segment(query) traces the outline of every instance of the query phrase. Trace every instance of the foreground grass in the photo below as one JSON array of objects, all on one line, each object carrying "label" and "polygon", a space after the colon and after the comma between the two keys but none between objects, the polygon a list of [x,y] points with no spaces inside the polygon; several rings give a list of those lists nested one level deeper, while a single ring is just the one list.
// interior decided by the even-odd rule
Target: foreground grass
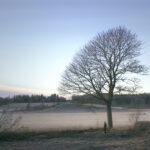
[{"label": "foreground grass", "polygon": [[29,130],[18,132],[15,131],[5,132],[0,133],[0,141],[12,141],[25,140],[32,137],[32,138],[35,137],[39,137],[50,138],[48,139],[53,138],[68,137],[73,137],[79,134],[84,133],[87,131],[90,131],[91,132],[95,130],[99,130],[98,129],[94,129],[78,130],[70,130],[72,129],[68,130],[56,131],[51,130],[37,131],[33,131]]},{"label": "foreground grass", "polygon": [[140,127],[136,128],[131,128],[115,129],[111,130],[106,134],[103,133],[103,129],[97,129],[75,130],[53,131],[35,131],[13,132],[9,132],[1,133],[0,136],[0,150],[3,149],[7,150],[11,149],[20,150],[18,149],[26,150],[30,150],[34,149],[41,150],[47,149],[54,150],[67,150],[65,149],[74,150],[99,150],[103,149],[114,150],[149,150],[150,148],[150,127]]},{"label": "foreground grass", "polygon": [[41,138],[49,138],[47,139],[53,138],[70,137],[78,137],[78,136],[82,137],[86,136],[87,137],[92,135],[93,136],[98,136],[96,135],[103,136],[104,136],[108,138],[115,137],[131,137],[135,136],[140,135],[146,132],[146,133],[150,133],[150,129],[146,127],[142,128],[137,128],[130,127],[126,128],[112,129],[107,131],[107,134],[104,134],[102,128],[92,129],[94,128],[86,129],[78,129],[74,130],[72,129],[56,131],[57,130],[46,130],[36,131],[32,130],[16,131],[1,132],[0,135],[0,141],[11,141],[26,140],[30,138],[38,137]]}]

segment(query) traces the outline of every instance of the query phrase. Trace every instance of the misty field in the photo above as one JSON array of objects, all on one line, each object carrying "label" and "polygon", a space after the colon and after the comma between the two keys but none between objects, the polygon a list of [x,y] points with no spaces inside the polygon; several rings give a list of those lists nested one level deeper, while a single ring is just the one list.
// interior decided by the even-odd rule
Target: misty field
[{"label": "misty field", "polygon": [[140,110],[118,107],[113,107],[113,111],[114,129],[110,131],[105,135],[103,131],[103,125],[107,118],[105,108],[103,105],[92,104],[75,104],[68,102],[64,103],[45,103],[44,105],[40,103],[31,103],[29,108],[28,104],[23,103],[4,105],[0,107],[0,112],[5,109],[12,114],[14,118],[21,116],[21,120],[19,121],[19,125],[16,131],[4,133],[0,133],[0,150],[8,150],[12,149],[17,150],[34,150],[32,149],[41,150],[67,150],[65,149],[74,150],[99,150],[103,149],[114,150],[132,150],[137,149],[142,150],[149,150],[150,146],[149,142],[150,138],[149,134],[150,132],[149,126],[148,128],[142,128],[134,129],[133,125],[135,121],[135,114],[138,114],[138,121],[150,121],[150,110],[146,109],[140,109]]},{"label": "misty field", "polygon": [[[45,103],[44,105],[40,103],[32,103],[30,104],[30,108],[26,108],[28,104],[24,103],[20,103],[16,104],[12,104],[1,106],[0,111],[4,109],[12,113],[14,117],[18,116],[22,117],[19,123],[20,127],[21,127],[32,130],[45,130],[50,129],[54,130],[73,129],[81,129],[94,128],[98,128],[103,127],[103,125],[107,118],[105,108],[105,106],[96,104],[84,104],[84,105],[69,103]],[[137,109],[131,109],[119,107],[113,107],[113,115],[114,127],[117,127],[132,126],[135,118],[131,119],[131,115],[137,113]],[[140,113],[139,120],[142,121],[150,121],[150,110],[148,109],[139,109]]]}]

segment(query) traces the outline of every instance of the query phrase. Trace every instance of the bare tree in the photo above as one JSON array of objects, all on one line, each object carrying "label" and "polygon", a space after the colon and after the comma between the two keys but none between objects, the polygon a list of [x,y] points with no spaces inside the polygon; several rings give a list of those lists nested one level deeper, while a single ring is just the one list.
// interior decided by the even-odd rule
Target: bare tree
[{"label": "bare tree", "polygon": [[113,127],[112,115],[112,111],[111,107],[114,93],[116,86],[128,80],[126,74],[129,73],[143,74],[146,70],[146,66],[140,65],[140,62],[136,58],[140,55],[140,51],[141,41],[137,40],[137,35],[128,30],[124,27],[116,27],[118,28],[113,28],[107,31],[97,35],[94,39],[89,42],[79,53],[77,53],[72,62],[66,69],[62,77],[59,89],[61,93],[70,94],[89,94],[105,102],[107,110],[108,127],[111,128]]}]

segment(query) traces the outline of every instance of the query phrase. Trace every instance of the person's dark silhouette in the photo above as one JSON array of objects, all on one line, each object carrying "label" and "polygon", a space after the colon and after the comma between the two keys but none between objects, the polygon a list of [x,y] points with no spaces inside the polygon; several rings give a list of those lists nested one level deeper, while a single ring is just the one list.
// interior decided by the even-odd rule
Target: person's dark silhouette
[{"label": "person's dark silhouette", "polygon": [[107,131],[107,125],[105,121],[104,123],[104,132],[106,135]]}]

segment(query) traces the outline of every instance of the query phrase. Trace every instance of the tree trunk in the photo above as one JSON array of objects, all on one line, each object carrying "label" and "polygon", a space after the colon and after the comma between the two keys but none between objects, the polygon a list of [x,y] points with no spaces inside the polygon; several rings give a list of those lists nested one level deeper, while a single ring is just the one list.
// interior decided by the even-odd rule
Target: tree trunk
[{"label": "tree trunk", "polygon": [[113,128],[112,114],[112,112],[111,103],[109,102],[108,101],[106,105],[107,109],[107,116],[108,128]]}]

